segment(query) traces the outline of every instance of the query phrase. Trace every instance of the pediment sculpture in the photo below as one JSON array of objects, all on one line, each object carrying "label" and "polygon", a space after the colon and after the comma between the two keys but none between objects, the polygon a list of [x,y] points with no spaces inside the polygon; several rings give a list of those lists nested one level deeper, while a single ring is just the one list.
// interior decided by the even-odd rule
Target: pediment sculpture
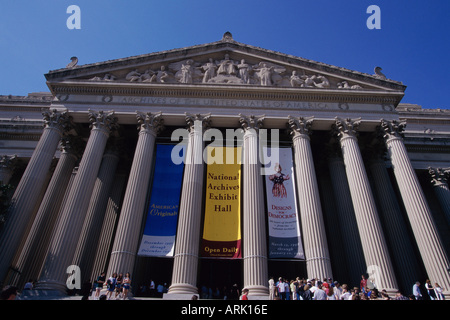
[{"label": "pediment sculpture", "polygon": [[223,59],[219,60],[210,58],[206,61],[190,59],[169,63],[167,66],[161,65],[157,71],[151,68],[147,68],[143,70],[135,69],[129,70],[125,76],[117,77],[109,73],[102,76],[98,76],[88,79],[92,81],[113,81],[117,80],[131,82],[162,83],[170,83],[193,84],[199,83],[208,84],[226,84],[253,85],[275,87],[314,88],[363,89],[357,84],[349,84],[348,81],[332,82],[322,74],[308,74],[303,70],[288,70],[284,67],[267,61],[260,61],[257,63],[252,63],[244,59],[236,60],[231,59],[229,54],[225,54]]}]

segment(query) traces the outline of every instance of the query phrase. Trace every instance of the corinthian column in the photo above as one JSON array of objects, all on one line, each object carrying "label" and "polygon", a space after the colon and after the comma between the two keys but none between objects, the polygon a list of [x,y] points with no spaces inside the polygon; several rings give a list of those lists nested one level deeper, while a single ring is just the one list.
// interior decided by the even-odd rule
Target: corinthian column
[{"label": "corinthian column", "polygon": [[6,224],[4,225],[2,235],[0,239],[0,280],[3,280],[7,273],[13,258],[19,247],[21,241],[24,237],[28,225],[33,216],[39,198],[44,188],[46,177],[49,171],[54,155],[64,131],[70,127],[70,118],[67,112],[58,112],[54,110],[51,112],[47,111],[43,112],[44,126],[43,132],[24,173],[12,197],[10,207],[8,211]]},{"label": "corinthian column", "polygon": [[390,121],[381,120],[381,129],[383,133],[388,152],[406,211],[425,267],[429,278],[433,284],[436,282],[442,287],[446,289],[445,295],[450,297],[450,275],[447,269],[450,265],[449,259],[444,249],[427,202],[409,158],[401,134],[406,124],[395,121]]},{"label": "corinthian column", "polygon": [[374,151],[371,155],[371,159],[369,162],[369,168],[371,173],[371,177],[378,200],[380,217],[384,227],[387,241],[389,244],[393,262],[397,267],[400,272],[397,276],[399,282],[402,286],[403,290],[410,289],[410,284],[418,280],[420,268],[413,249],[408,232],[406,222],[403,217],[397,198],[387,171],[385,162],[380,153],[378,146],[374,146]]},{"label": "corinthian column", "polygon": [[141,226],[145,209],[145,202],[151,174],[154,149],[157,133],[162,129],[163,121],[161,113],[154,114],[150,113],[143,114],[137,112],[137,121],[139,125],[139,134],[135,152],[123,202],[108,268],[108,275],[114,272],[121,273],[132,272],[139,243]]},{"label": "corinthian column", "polygon": [[243,226],[244,230],[243,237],[244,281],[244,285],[249,291],[249,296],[257,296],[267,297],[269,293],[267,284],[268,274],[268,257],[267,257],[265,213],[263,181],[261,173],[261,165],[259,159],[259,145],[258,132],[262,125],[263,117],[256,118],[255,116],[241,116],[240,120],[244,133],[243,151],[244,156],[243,163]]},{"label": "corinthian column", "polygon": [[434,188],[433,188],[436,195],[449,225],[450,225],[450,191],[448,183],[450,174],[450,169],[445,170],[441,168],[433,168],[429,167],[429,173],[431,177],[431,182]]},{"label": "corinthian column", "polygon": [[119,160],[119,151],[116,141],[112,141],[111,145],[107,149],[103,156],[102,161],[90,200],[89,205],[75,255],[72,263],[79,266],[82,270],[81,281],[83,283],[90,279],[92,268],[94,264],[96,251],[99,241],[100,235],[100,231],[102,227],[108,201],[108,197],[114,180],[116,170]]},{"label": "corinthian column", "polygon": [[346,174],[344,162],[335,149],[335,143],[330,146],[330,154],[328,160],[328,164],[336,206],[336,210],[342,237],[342,245],[345,255],[347,273],[349,278],[345,281],[352,283],[359,283],[361,276],[367,269],[360,238],[350,191]]},{"label": "corinthian column", "polygon": [[321,279],[331,277],[332,279],[332,271],[323,216],[319,195],[318,187],[310,141],[310,134],[313,118],[299,118],[289,117],[289,126],[291,130],[294,149],[295,167],[297,183],[298,196],[302,225],[308,278],[317,278]]},{"label": "corinthian column", "polygon": [[78,171],[70,188],[67,199],[61,210],[59,219],[55,227],[54,231],[38,286],[41,289],[53,289],[65,292],[66,288],[67,273],[67,268],[71,265],[82,229],[89,203],[100,166],[104,150],[111,131],[115,129],[117,120],[112,112],[105,113],[101,111],[97,113],[89,110],[89,119],[91,123],[91,133],[78,168]]},{"label": "corinthian column", "polygon": [[349,186],[365,259],[368,270],[369,276],[376,285],[379,290],[384,289],[391,293],[397,292],[398,288],[393,268],[379,218],[367,175],[359,148],[356,133],[360,120],[353,120],[349,119],[343,120],[336,118],[334,129],[340,141],[341,148],[346,169]]},{"label": "corinthian column", "polygon": [[190,299],[193,295],[198,293],[197,286],[197,275],[201,219],[202,211],[203,177],[204,166],[203,161],[203,150],[204,146],[203,135],[204,130],[209,126],[210,120],[210,115],[186,115],[186,119],[189,129],[189,137],[186,155],[181,198],[178,222],[172,278],[172,283],[165,298],[175,298],[177,297]]},{"label": "corinthian column", "polygon": [[20,275],[20,281],[11,283],[21,288],[28,279],[37,279],[47,252],[51,237],[66,190],[76,162],[80,154],[80,140],[70,135],[62,138],[61,142],[61,154],[51,180],[49,184],[26,240],[22,248],[20,254],[14,263],[14,268]]}]

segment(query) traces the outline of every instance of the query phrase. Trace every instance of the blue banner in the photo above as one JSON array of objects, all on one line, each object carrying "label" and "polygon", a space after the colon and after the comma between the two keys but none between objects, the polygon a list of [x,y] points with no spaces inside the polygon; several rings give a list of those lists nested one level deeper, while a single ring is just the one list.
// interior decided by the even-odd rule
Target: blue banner
[{"label": "blue banner", "polygon": [[[141,256],[173,256],[174,249],[180,198],[184,166],[184,162],[175,165],[170,156],[175,145],[156,144],[156,158],[151,196],[145,228],[138,253]],[[185,153],[183,149],[183,157]]]}]

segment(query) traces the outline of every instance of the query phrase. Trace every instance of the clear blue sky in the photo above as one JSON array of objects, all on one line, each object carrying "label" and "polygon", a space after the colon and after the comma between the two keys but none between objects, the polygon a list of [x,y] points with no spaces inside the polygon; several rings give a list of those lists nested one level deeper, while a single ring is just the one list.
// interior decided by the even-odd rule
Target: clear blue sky
[{"label": "clear blue sky", "polygon": [[[425,108],[450,108],[449,89],[450,59],[450,0],[270,0],[231,0],[225,1],[203,0],[33,0],[0,0],[0,95],[26,95],[30,92],[48,91],[44,76],[48,71],[65,67],[71,56],[78,56],[80,65],[211,42],[220,40],[225,31],[230,31],[236,41],[259,47],[371,74],[375,66],[381,66],[386,76],[391,79],[403,82],[407,86],[405,98],[401,102],[418,104]],[[81,10],[81,30],[69,30],[65,24],[69,16],[66,12],[69,5],[78,5]],[[370,5],[378,5],[381,10],[381,29],[369,30],[365,24],[370,15],[366,11]]]}]

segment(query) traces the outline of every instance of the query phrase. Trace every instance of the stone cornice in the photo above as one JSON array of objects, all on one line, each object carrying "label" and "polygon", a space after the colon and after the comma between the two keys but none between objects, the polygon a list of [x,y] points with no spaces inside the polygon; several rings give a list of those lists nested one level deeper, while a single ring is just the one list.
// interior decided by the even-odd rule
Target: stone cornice
[{"label": "stone cornice", "polygon": [[327,89],[291,88],[264,87],[252,86],[205,84],[200,85],[172,84],[153,84],[121,82],[117,81],[116,82],[98,83],[77,80],[49,83],[53,93],[57,98],[61,96],[73,94],[78,95],[84,94],[110,96],[119,95],[173,97],[224,99],[281,100],[323,102],[360,103],[392,104],[395,106],[400,102],[403,97],[404,93],[399,91],[357,90]]}]

